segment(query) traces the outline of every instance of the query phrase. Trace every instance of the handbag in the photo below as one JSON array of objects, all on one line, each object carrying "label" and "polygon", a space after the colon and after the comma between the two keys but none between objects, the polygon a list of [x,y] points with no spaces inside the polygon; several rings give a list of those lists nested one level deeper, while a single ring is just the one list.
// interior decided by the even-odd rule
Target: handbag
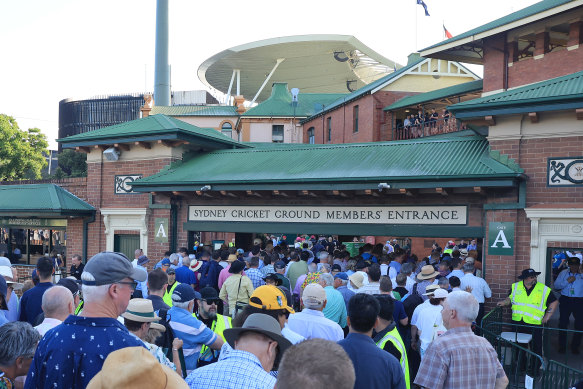
[{"label": "handbag", "polygon": [[239,311],[244,309],[247,304],[245,303],[239,302],[238,299],[240,288],[242,280],[242,276],[241,275],[238,287],[238,289],[235,304],[235,309],[234,316],[235,314],[236,316]]}]

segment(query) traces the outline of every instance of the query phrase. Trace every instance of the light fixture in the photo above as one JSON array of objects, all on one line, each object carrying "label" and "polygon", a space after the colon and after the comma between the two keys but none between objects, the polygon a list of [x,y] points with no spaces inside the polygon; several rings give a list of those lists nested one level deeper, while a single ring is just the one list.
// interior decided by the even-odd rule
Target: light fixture
[{"label": "light fixture", "polygon": [[202,192],[209,191],[212,189],[210,185],[204,185],[204,186],[200,188],[202,189],[200,189]]},{"label": "light fixture", "polygon": [[112,161],[116,161],[118,160],[120,155],[120,151],[116,148],[115,147],[111,147],[103,151],[103,154],[107,160]]},{"label": "light fixture", "polygon": [[384,188],[385,189],[390,189],[391,187],[392,186],[387,183],[380,183],[379,182],[378,187],[379,192],[382,192]]}]

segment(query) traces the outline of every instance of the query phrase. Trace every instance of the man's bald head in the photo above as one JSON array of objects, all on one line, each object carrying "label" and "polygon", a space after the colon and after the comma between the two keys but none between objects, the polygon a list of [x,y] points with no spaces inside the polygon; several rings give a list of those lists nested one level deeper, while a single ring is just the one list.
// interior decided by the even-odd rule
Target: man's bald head
[{"label": "man's bald head", "polygon": [[56,285],[44,292],[42,299],[42,309],[46,318],[54,318],[62,321],[72,313],[74,309],[73,296],[70,290],[60,285]]}]

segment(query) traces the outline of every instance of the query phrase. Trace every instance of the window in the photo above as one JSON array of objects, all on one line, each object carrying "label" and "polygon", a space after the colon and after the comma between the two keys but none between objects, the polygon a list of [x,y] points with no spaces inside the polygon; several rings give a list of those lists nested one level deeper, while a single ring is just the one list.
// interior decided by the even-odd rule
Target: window
[{"label": "window", "polygon": [[353,131],[354,133],[358,132],[359,127],[358,126],[359,106],[357,105],[353,107]]},{"label": "window", "polygon": [[228,122],[225,122],[221,127],[221,133],[231,138],[232,138],[232,124]]},{"label": "window", "polygon": [[310,127],[308,130],[308,136],[309,144],[315,144],[315,140],[314,127]]},{"label": "window", "polygon": [[272,141],[275,143],[283,143],[284,139],[284,126],[282,125],[272,125]]},{"label": "window", "polygon": [[331,117],[328,117],[327,120],[327,141],[330,142],[331,140],[332,129],[331,125],[332,121]]}]

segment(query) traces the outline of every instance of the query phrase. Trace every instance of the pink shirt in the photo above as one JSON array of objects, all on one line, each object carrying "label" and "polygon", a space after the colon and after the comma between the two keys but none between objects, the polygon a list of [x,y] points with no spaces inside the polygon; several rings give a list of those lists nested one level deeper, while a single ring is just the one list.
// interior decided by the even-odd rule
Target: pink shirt
[{"label": "pink shirt", "polygon": [[[228,264],[227,267],[220,271],[218,279],[218,285],[219,289],[221,288],[226,279],[232,275],[232,273],[229,273],[229,270],[231,266],[231,264]],[[242,275],[246,275],[244,271],[243,270]]]}]

